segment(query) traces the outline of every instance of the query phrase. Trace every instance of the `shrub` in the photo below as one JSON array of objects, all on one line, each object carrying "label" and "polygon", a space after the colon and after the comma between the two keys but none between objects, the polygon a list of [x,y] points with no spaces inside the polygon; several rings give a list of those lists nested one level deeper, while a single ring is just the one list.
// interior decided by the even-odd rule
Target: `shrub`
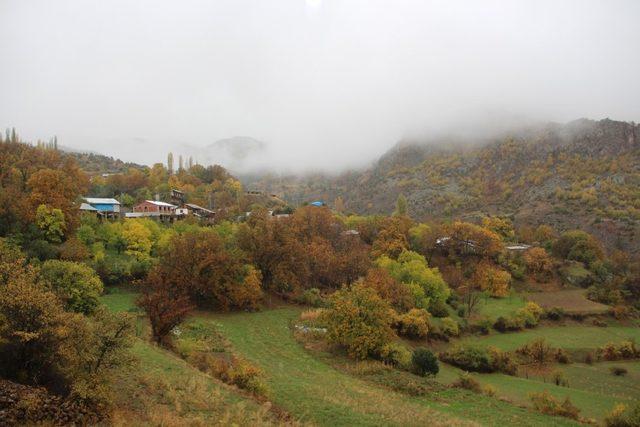
[{"label": "shrub", "polygon": [[627,374],[628,372],[628,370],[626,368],[622,367],[615,367],[615,366],[610,368],[610,372],[614,375],[617,376],[623,376]]},{"label": "shrub", "polygon": [[494,371],[488,352],[484,349],[459,345],[457,345],[447,351],[440,353],[439,357],[443,361],[468,371],[474,372],[489,373]]},{"label": "shrub", "polygon": [[430,302],[429,307],[429,312],[435,317],[439,318],[443,318],[449,316],[449,312],[447,306],[445,302],[439,299],[435,299]]},{"label": "shrub", "polygon": [[585,356],[584,361],[584,363],[589,365],[593,364],[594,358],[594,356],[592,352],[588,352]]},{"label": "shrub", "polygon": [[211,367],[212,374],[226,383],[235,385],[240,388],[248,391],[257,395],[266,395],[268,390],[267,386],[263,379],[263,375],[262,371],[245,360],[235,356],[229,361],[219,358],[215,359]]},{"label": "shrub", "polygon": [[91,313],[95,310],[99,303],[99,297],[103,290],[103,284],[93,269],[83,264],[69,261],[49,260],[42,265],[41,272],[44,279],[53,291],[64,303],[66,310],[87,314]]},{"label": "shrub", "polygon": [[492,321],[488,318],[484,318],[474,322],[470,323],[468,328],[471,333],[478,333],[484,335],[488,335],[492,326]]},{"label": "shrub", "polygon": [[640,404],[637,403],[632,409],[623,404],[617,404],[609,415],[605,419],[603,424],[607,427],[635,427],[640,426]]},{"label": "shrub", "polygon": [[495,387],[489,384],[485,384],[487,385],[482,386],[482,394],[484,394],[488,396],[493,397],[496,395],[497,391]]},{"label": "shrub", "polygon": [[412,356],[412,361],[413,371],[417,374],[421,376],[433,375],[434,377],[439,371],[439,367],[437,358],[430,350],[421,347],[414,350]]},{"label": "shrub", "polygon": [[318,308],[327,306],[327,301],[322,295],[318,288],[312,288],[304,291],[297,299],[298,302],[307,305]]},{"label": "shrub", "polygon": [[602,347],[597,350],[597,358],[609,361],[631,359],[640,357],[640,349],[638,349],[633,341],[622,341],[621,343],[617,344],[611,342]]},{"label": "shrub", "polygon": [[412,358],[411,352],[403,346],[397,343],[390,343],[385,345],[380,349],[379,356],[382,361],[386,364],[396,367],[404,369],[408,369],[410,366]]},{"label": "shrub", "polygon": [[360,285],[356,285],[349,288],[344,288],[334,293],[332,297],[333,307],[327,311],[327,334],[329,342],[344,346],[350,356],[356,359],[364,359],[369,356],[377,355],[390,340],[393,335],[390,325],[392,321],[392,311],[387,303],[379,297],[375,290]]},{"label": "shrub", "polygon": [[604,320],[600,319],[593,319],[592,323],[594,326],[601,327],[607,327],[608,325]]},{"label": "shrub", "polygon": [[447,317],[442,319],[441,325],[441,329],[444,334],[449,337],[457,337],[460,333],[460,329],[458,323],[450,317]]},{"label": "shrub", "polygon": [[452,383],[453,387],[465,389],[472,391],[476,393],[482,393],[482,387],[479,382],[475,379],[467,372],[461,373],[456,381]]},{"label": "shrub", "polygon": [[568,396],[562,401],[555,398],[546,390],[544,392],[538,393],[533,393],[529,396],[535,409],[540,412],[548,415],[561,416],[573,419],[578,419],[580,410],[572,404],[570,399]]},{"label": "shrub", "polygon": [[541,365],[546,365],[553,359],[556,352],[553,348],[550,347],[544,338],[537,338],[520,347],[516,351],[517,353],[529,359],[534,363]]},{"label": "shrub", "polygon": [[559,370],[557,370],[552,373],[552,377],[555,384],[555,385],[559,386],[568,387],[569,383],[567,378],[563,371]]},{"label": "shrub", "polygon": [[555,360],[562,364],[567,364],[571,363],[571,358],[569,354],[565,349],[559,348],[557,348],[555,354]]},{"label": "shrub", "polygon": [[501,372],[510,375],[515,375],[517,371],[517,365],[514,360],[512,354],[508,352],[505,352],[495,347],[488,347],[487,351],[489,356],[490,362],[491,367],[493,371]]},{"label": "shrub", "polygon": [[425,309],[412,309],[407,313],[398,315],[394,323],[394,327],[397,329],[399,335],[414,339],[425,338],[429,331],[429,321],[430,315]]},{"label": "shrub", "polygon": [[513,316],[511,317],[499,316],[496,320],[493,325],[494,329],[500,332],[515,331],[522,330],[524,327],[524,322],[521,318]]},{"label": "shrub", "polygon": [[560,307],[554,307],[549,309],[545,311],[545,316],[547,319],[557,321],[562,319],[565,315],[564,309]]}]

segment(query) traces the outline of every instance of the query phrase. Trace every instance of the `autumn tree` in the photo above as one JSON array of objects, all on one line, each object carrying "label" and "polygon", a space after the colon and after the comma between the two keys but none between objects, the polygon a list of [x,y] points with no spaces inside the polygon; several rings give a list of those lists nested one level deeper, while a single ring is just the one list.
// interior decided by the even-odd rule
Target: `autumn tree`
[{"label": "autumn tree", "polygon": [[349,355],[356,359],[364,359],[368,357],[378,355],[383,346],[389,342],[393,336],[391,325],[393,320],[392,311],[387,303],[372,289],[359,285],[355,285],[335,292],[332,297],[332,306],[328,311],[326,315],[328,340],[331,342],[345,347]]},{"label": "autumn tree", "polygon": [[472,280],[476,283],[480,290],[485,291],[490,295],[496,297],[504,297],[508,295],[511,280],[511,276],[508,272],[494,266],[487,262],[482,262],[476,266]]},{"label": "autumn tree", "polygon": [[92,268],[80,263],[68,261],[49,260],[44,262],[41,268],[41,274],[45,282],[49,287],[62,301],[67,311],[72,311],[87,314],[93,313],[99,304],[99,298],[103,290],[103,286],[102,282],[96,273]]},{"label": "autumn tree", "polygon": [[135,303],[145,311],[150,320],[152,331],[152,336],[155,342],[159,344],[170,346],[171,343],[169,335],[174,328],[184,321],[187,316],[194,307],[189,297],[186,287],[181,284],[176,284],[168,272],[156,267],[150,271],[142,284],[142,293]]},{"label": "autumn tree", "polygon": [[380,268],[373,268],[368,271],[366,276],[359,282],[362,286],[374,289],[379,296],[386,301],[398,312],[405,312],[416,306],[414,298],[409,287],[393,278],[386,269]]},{"label": "autumn tree", "polygon": [[61,209],[54,208],[50,208],[46,205],[42,204],[38,206],[36,211],[35,224],[41,230],[45,237],[50,242],[58,243],[61,242],[64,236],[66,228],[66,224],[64,214]]},{"label": "autumn tree", "polygon": [[602,247],[595,237],[586,232],[579,230],[573,230],[563,233],[553,246],[553,253],[560,258],[565,259],[584,262],[587,266],[590,262],[604,259],[604,252]]},{"label": "autumn tree", "polygon": [[508,218],[495,216],[488,217],[484,217],[482,220],[482,225],[483,227],[492,231],[500,236],[505,240],[513,240],[515,236],[515,231],[512,222]]},{"label": "autumn tree", "polygon": [[409,218],[401,216],[387,217],[381,221],[379,231],[373,242],[372,249],[372,256],[376,258],[380,256],[386,255],[392,258],[396,258],[401,253],[409,248],[409,230],[412,226],[412,222]]},{"label": "autumn tree", "polygon": [[529,249],[522,255],[528,272],[533,275],[539,282],[546,283],[551,277],[553,273],[553,261],[545,249],[538,247],[534,247]]}]

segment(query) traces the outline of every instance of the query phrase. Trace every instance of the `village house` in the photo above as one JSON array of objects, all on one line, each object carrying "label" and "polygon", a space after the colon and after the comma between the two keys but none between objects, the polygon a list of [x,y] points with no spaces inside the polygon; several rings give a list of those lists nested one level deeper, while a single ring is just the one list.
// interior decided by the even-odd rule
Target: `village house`
[{"label": "village house", "polygon": [[185,203],[179,208],[175,209],[176,216],[183,217],[189,216],[191,215],[202,220],[212,220],[215,215],[215,212],[195,204],[189,203]]},{"label": "village house", "polygon": [[85,202],[81,204],[79,209],[84,212],[94,213],[101,217],[110,218],[119,217],[121,212],[120,203],[118,200],[111,198],[100,198],[84,197]]},{"label": "village house", "polygon": [[165,221],[172,221],[175,215],[175,210],[177,206],[165,202],[150,200],[146,200],[132,207],[134,212],[126,213],[125,217],[128,218],[150,217],[159,219]]}]

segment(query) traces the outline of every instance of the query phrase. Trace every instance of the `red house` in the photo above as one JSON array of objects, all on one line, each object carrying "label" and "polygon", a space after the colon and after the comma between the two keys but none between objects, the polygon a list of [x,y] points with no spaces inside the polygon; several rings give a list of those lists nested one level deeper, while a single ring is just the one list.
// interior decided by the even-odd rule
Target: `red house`
[{"label": "red house", "polygon": [[133,213],[129,213],[125,216],[128,218],[145,217],[155,217],[166,218],[171,217],[175,214],[175,210],[177,206],[164,202],[150,200],[146,200],[133,207]]}]

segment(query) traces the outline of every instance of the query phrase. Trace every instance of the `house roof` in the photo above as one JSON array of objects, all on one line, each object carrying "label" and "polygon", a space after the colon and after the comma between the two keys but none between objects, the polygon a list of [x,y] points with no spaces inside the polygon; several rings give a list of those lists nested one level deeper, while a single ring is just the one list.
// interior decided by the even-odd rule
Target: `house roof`
[{"label": "house roof", "polygon": [[198,205],[189,203],[187,203],[183,204],[189,208],[196,210],[201,210],[212,214],[216,213],[214,211],[207,209]]},{"label": "house roof", "polygon": [[158,201],[150,200],[146,200],[146,202],[153,204],[157,206],[161,206],[177,208],[175,207],[178,207],[169,203]]},{"label": "house roof", "polygon": [[79,210],[90,211],[96,211],[98,210],[89,204],[87,203],[81,203]]},{"label": "house roof", "polygon": [[97,198],[85,197],[84,200],[88,203],[92,205],[95,204],[107,204],[120,205],[119,201],[113,198]]}]

